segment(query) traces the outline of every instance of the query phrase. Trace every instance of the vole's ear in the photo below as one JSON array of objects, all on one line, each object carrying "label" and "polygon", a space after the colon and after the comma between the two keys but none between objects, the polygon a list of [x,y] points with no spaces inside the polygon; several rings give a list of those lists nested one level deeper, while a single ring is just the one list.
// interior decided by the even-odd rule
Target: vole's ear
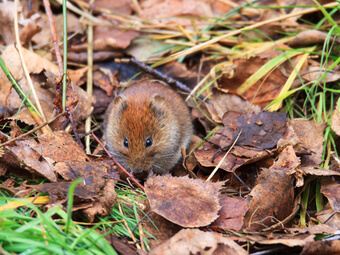
[{"label": "vole's ear", "polygon": [[126,101],[126,98],[124,96],[120,95],[119,95],[115,97],[114,100],[114,104],[116,105],[123,102],[124,101]]},{"label": "vole's ear", "polygon": [[166,101],[164,97],[160,95],[156,95],[152,97],[152,102],[155,106],[159,106],[163,105]]},{"label": "vole's ear", "polygon": [[163,96],[159,95],[156,95],[152,97],[150,104],[150,108],[152,108],[155,112],[156,114],[160,115],[164,115],[164,114],[167,110],[166,104],[166,100]]},{"label": "vole's ear", "polygon": [[114,106],[112,106],[116,109],[119,109],[119,112],[124,112],[124,111],[127,107],[128,104],[127,101],[126,97],[122,95],[119,95],[114,98],[113,103]]}]

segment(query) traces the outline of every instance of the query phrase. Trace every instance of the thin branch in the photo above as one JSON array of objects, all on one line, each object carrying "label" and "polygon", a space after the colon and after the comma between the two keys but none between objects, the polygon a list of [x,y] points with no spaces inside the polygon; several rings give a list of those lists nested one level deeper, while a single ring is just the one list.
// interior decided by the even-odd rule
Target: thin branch
[{"label": "thin branch", "polygon": [[102,142],[98,139],[96,135],[92,132],[92,135],[93,137],[104,150],[107,154],[114,162],[123,173],[129,176],[130,179],[143,191],[144,191],[144,188],[131,174],[118,162],[116,160],[105,147]]},{"label": "thin branch", "polygon": [[63,74],[63,70],[62,59],[57,36],[54,22],[50,4],[49,0],[43,0],[45,11],[49,20],[50,27],[53,41],[54,48],[58,65],[60,74],[61,75]]},{"label": "thin branch", "polygon": [[[87,92],[91,97],[93,93],[93,41],[93,27],[92,22],[93,21],[89,20],[88,29],[87,40],[88,48],[87,53],[88,59],[87,64],[88,68],[87,73]],[[90,137],[88,134],[85,139],[85,149],[87,154],[91,154],[90,145]],[[86,119],[85,124],[85,131],[86,133],[90,131],[91,127],[92,117],[90,116]],[[92,3],[93,1],[89,2]]]}]

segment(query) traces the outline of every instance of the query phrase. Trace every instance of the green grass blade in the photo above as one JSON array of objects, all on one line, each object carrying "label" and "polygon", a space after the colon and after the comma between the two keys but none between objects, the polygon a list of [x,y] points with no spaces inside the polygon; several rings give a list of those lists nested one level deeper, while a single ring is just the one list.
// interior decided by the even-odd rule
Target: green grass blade
[{"label": "green grass blade", "polygon": [[33,116],[38,116],[42,121],[42,118],[40,114],[32,103],[29,99],[25,94],[18,83],[17,82],[10,71],[9,70],[0,55],[0,65],[2,69],[6,75],[8,79],[11,83],[13,87],[16,91],[19,96],[25,104],[30,112]]}]

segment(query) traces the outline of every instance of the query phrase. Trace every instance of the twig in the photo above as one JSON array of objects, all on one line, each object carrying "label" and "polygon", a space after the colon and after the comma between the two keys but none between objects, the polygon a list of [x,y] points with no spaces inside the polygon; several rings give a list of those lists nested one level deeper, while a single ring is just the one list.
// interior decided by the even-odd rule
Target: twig
[{"label": "twig", "polygon": [[63,91],[62,98],[62,107],[63,111],[66,111],[66,104],[67,86],[67,79],[68,81],[67,74],[67,39],[68,41],[67,34],[67,10],[66,5],[67,1],[65,0],[63,0],[62,8],[63,12],[63,86],[62,93]]},{"label": "twig", "polygon": [[186,92],[190,93],[191,91],[186,85],[181,82],[174,79],[168,76],[163,74],[157,70],[141,62],[134,58],[131,58],[130,61],[133,64],[144,71],[165,82],[171,85],[173,85],[182,90]]},{"label": "twig", "polygon": [[272,231],[277,228],[280,227],[285,224],[292,220],[299,211],[301,207],[301,195],[300,195],[296,198],[295,202],[295,206],[292,213],[283,220],[267,228],[261,230],[261,232],[265,232]]},{"label": "twig", "polygon": [[33,133],[45,126],[51,123],[55,120],[61,116],[65,114],[66,113],[61,113],[56,116],[48,121],[40,125],[25,133],[8,141],[1,144],[0,143],[0,148],[9,144],[13,142],[21,139],[28,135]]},{"label": "twig", "polygon": [[61,75],[63,74],[63,70],[62,59],[57,36],[54,22],[50,4],[49,0],[43,0],[45,11],[49,20],[50,27],[53,41],[54,48],[58,65],[60,74]]},{"label": "twig", "polygon": [[234,172],[233,171],[234,176],[246,187],[248,191],[251,191],[251,189],[238,175]]},{"label": "twig", "polygon": [[[87,73],[87,89],[86,87],[87,92],[91,97],[93,93],[93,78],[92,74],[93,70],[93,27],[92,22],[93,21],[89,20],[87,37],[87,41],[88,47],[87,54],[88,58],[87,63],[88,68]],[[85,150],[87,154],[91,154],[90,143],[90,137],[89,135],[85,137]],[[91,118],[91,114],[85,121],[85,132],[90,132],[91,128],[92,116]],[[89,2],[92,4],[93,0]]]},{"label": "twig", "polygon": [[[183,83],[166,75],[165,75],[157,70],[141,62],[134,58],[132,58],[131,57],[130,62],[139,68],[143,71],[150,74],[156,78],[165,82],[172,86],[175,86],[180,89],[190,94],[192,94],[191,90]],[[205,98],[202,96],[198,96],[197,98],[203,101],[210,102],[210,100]]]},{"label": "twig", "polygon": [[96,135],[92,132],[92,135],[93,137],[104,150],[107,154],[121,170],[124,174],[128,175],[131,180],[143,191],[144,191],[144,187],[128,172],[125,168],[121,166],[121,164],[116,161],[116,160],[105,147],[102,142],[98,139]]}]

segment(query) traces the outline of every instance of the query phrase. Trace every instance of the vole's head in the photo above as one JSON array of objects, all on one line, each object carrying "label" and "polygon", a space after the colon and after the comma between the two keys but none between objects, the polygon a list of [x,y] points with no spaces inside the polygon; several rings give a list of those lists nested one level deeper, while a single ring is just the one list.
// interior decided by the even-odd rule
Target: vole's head
[{"label": "vole's head", "polygon": [[161,174],[167,173],[174,165],[173,161],[178,159],[178,155],[175,155],[178,150],[178,125],[171,112],[164,97],[156,95],[148,99],[142,99],[126,98],[123,94],[115,98],[108,113],[105,131],[105,137],[108,149],[122,166],[131,172],[135,173],[148,172],[152,171]]}]

